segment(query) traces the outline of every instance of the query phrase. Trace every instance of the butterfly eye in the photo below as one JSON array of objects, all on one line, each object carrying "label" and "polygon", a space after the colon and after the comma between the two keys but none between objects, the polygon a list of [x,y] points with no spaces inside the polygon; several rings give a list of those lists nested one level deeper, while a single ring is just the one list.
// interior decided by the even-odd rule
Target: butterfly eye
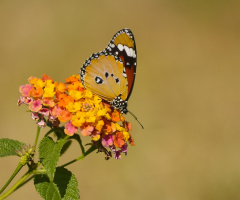
[{"label": "butterfly eye", "polygon": [[97,76],[95,78],[95,82],[98,84],[102,84],[103,83],[103,79],[101,77]]}]

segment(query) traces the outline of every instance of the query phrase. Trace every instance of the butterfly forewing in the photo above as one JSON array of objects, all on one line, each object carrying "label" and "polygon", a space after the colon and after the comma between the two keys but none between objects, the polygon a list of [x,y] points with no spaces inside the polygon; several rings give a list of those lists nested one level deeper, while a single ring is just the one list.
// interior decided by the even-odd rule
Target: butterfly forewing
[{"label": "butterfly forewing", "polygon": [[128,95],[127,100],[130,96],[131,92],[132,91],[135,78],[136,68],[136,57],[137,53],[136,50],[136,46],[133,34],[132,34],[131,30],[127,29],[122,29],[114,35],[114,36],[110,42],[105,50],[106,52],[111,53],[117,56],[122,60],[125,67],[128,83]]}]

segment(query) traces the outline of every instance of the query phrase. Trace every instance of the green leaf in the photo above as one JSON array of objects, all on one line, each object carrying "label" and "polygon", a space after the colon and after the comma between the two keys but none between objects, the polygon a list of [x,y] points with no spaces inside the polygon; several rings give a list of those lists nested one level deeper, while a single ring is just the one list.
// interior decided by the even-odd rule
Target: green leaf
[{"label": "green leaf", "polygon": [[[56,170],[55,176],[53,182],[51,183],[47,177],[48,176],[42,175],[36,175],[34,181],[35,187],[37,191],[44,199],[51,200],[63,199],[64,200],[76,200],[80,199],[78,188],[77,189],[78,185],[76,178],[71,172],[66,169],[62,167],[58,167]],[[53,196],[54,193],[55,196]]]},{"label": "green leaf", "polygon": [[19,155],[15,152],[21,150],[23,146],[27,147],[27,145],[19,141],[6,138],[2,138],[4,139],[0,139],[0,157],[4,157],[14,155],[14,156]]},{"label": "green leaf", "polygon": [[73,173],[67,170],[67,169],[62,167],[58,167],[56,170],[56,173],[54,179],[54,183],[56,183],[58,187],[62,198],[64,198],[64,200],[76,200],[80,199],[78,187],[78,183],[76,178],[75,175],[71,174]]},{"label": "green leaf", "polygon": [[46,175],[37,175],[34,177],[34,181],[35,187],[37,191],[43,199],[48,200],[60,200],[62,199],[57,186],[54,182],[50,182]]},{"label": "green leaf", "polygon": [[61,150],[61,154],[59,155],[63,155],[71,145],[73,143],[71,142],[73,141],[70,140],[66,141],[66,142],[63,146]]},{"label": "green leaf", "polygon": [[65,139],[61,139],[56,143],[49,137],[44,137],[41,141],[39,145],[39,157],[42,162],[42,163],[47,171],[47,174],[51,182],[53,180],[56,166],[60,156],[61,150],[66,140]]},{"label": "green leaf", "polygon": [[85,153],[85,150],[83,146],[82,141],[79,135],[77,134],[75,134],[69,138],[74,139],[79,143],[79,144],[83,154]]}]

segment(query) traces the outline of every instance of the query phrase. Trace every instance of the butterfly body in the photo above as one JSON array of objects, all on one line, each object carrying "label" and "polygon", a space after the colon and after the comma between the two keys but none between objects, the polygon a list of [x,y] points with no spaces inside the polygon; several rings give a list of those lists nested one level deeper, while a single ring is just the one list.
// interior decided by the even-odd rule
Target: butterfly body
[{"label": "butterfly body", "polygon": [[80,73],[81,81],[85,88],[100,96],[103,100],[110,102],[111,106],[115,108],[120,110],[120,112],[125,114],[128,112],[127,107],[127,101],[130,96],[132,91],[135,78],[136,70],[136,47],[134,38],[132,32],[128,29],[122,29],[115,34],[110,42],[106,48],[102,51],[91,55],[85,62],[81,68]]}]

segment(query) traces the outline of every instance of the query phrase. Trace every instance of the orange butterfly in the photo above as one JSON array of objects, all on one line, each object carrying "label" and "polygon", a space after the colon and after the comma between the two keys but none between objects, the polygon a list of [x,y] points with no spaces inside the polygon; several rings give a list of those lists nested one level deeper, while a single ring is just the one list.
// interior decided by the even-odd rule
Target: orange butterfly
[{"label": "orange butterfly", "polygon": [[82,66],[80,72],[81,81],[85,88],[91,91],[99,96],[103,99],[110,103],[113,107],[120,110],[120,112],[125,114],[128,112],[130,112],[136,120],[140,123],[137,119],[136,116],[127,109],[127,102],[131,94],[133,87],[135,78],[136,70],[136,55],[137,55],[135,42],[134,37],[130,29],[122,29],[115,34],[110,42],[106,48],[102,51],[91,55],[85,62]]}]

